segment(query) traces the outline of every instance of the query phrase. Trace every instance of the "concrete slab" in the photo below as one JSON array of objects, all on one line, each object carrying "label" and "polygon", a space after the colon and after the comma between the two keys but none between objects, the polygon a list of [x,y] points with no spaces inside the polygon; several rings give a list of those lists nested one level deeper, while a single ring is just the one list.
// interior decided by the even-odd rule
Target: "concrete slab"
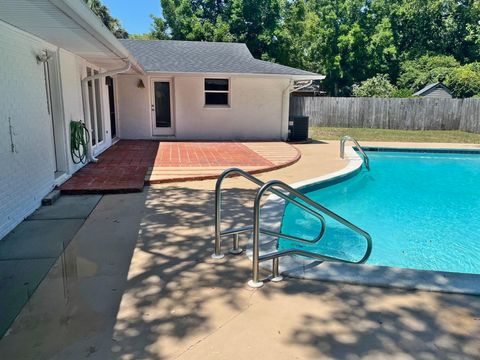
[{"label": "concrete slab", "polygon": [[109,357],[113,329],[120,300],[127,284],[128,271],[132,255],[138,235],[141,218],[145,216],[145,193],[105,196],[71,242],[64,253],[54,264],[47,276],[18,317],[8,334],[0,342],[0,352],[5,359],[96,359],[105,360]]},{"label": "concrete slab", "polygon": [[9,327],[24,305],[34,292],[38,285],[56,260],[49,257],[45,259],[17,260],[4,260],[0,261],[0,334],[3,334]]},{"label": "concrete slab", "polygon": [[0,260],[23,259],[52,258],[57,258],[68,244],[83,224],[84,219],[68,219],[64,220],[39,220],[25,221],[20,224],[0,242]]},{"label": "concrete slab", "polygon": [[50,269],[78,231],[102,196],[95,195],[93,196],[63,197],[51,206],[45,206],[36,211],[31,217],[20,224],[0,242],[0,336],[3,335]]},{"label": "concrete slab", "polygon": [[[245,286],[251,271],[251,262],[244,256],[227,256],[218,262],[210,259],[213,248],[214,180],[165,186],[151,186],[145,193],[105,196],[67,249],[64,265],[58,261],[0,343],[0,354],[7,359],[150,359],[241,360],[342,359],[477,359],[480,352],[480,297],[452,294],[413,291],[293,279],[276,284],[270,283],[256,291]],[[338,159],[338,143],[298,145],[303,154],[302,159],[291,167],[260,176],[265,180],[275,178],[292,183],[340,169],[346,164]],[[235,222],[240,225],[250,222],[254,187],[243,179],[235,178],[226,182],[224,224],[225,228]],[[114,272],[106,266],[111,259],[116,265]],[[131,262],[127,255],[134,243],[135,247]],[[226,238],[224,248],[229,248]]]},{"label": "concrete slab", "polygon": [[40,208],[27,218],[30,220],[64,219],[86,219],[101,199],[101,195],[79,195],[73,196],[63,195],[51,206],[44,206]]}]

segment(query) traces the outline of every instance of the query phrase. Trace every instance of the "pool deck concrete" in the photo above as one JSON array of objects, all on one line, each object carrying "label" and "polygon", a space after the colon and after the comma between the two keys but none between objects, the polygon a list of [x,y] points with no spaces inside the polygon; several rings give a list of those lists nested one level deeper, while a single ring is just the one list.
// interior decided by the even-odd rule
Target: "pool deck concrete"
[{"label": "pool deck concrete", "polygon": [[81,196],[64,196],[59,199],[53,205],[41,207],[26,219],[4,238],[0,242],[0,339],[29,299],[52,266],[63,252],[100,200],[101,196],[97,195],[83,195]]},{"label": "pool deck concrete", "polygon": [[[207,180],[149,186],[143,193],[105,195],[32,297],[0,344],[1,359],[209,359],[452,359],[477,359],[480,352],[480,297],[465,295],[403,290],[307,280],[288,279],[280,283],[268,283],[262,289],[253,290],[246,286],[252,263],[244,256],[227,256],[221,260],[212,260],[214,180]],[[326,174],[343,168],[347,162],[338,158],[338,142],[297,145],[303,155],[300,161],[290,167],[259,175],[264,180],[276,178],[292,183]],[[225,196],[225,224],[250,222],[253,187],[240,178],[232,178],[225,184],[229,191]],[[415,147],[430,146],[416,143]]]}]

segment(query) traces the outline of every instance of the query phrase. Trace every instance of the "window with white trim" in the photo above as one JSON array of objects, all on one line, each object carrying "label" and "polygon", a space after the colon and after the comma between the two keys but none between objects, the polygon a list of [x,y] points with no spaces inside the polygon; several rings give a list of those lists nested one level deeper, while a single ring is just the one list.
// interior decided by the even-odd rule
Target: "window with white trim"
[{"label": "window with white trim", "polygon": [[229,106],[229,79],[206,78],[204,82],[205,98],[205,106]]}]

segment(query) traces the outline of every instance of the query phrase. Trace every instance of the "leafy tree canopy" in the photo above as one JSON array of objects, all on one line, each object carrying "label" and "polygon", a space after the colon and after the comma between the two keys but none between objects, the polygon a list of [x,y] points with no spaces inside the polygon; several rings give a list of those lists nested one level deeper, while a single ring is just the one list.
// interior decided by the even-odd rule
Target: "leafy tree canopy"
[{"label": "leafy tree canopy", "polygon": [[444,82],[449,74],[456,68],[460,66],[459,62],[452,56],[438,55],[425,55],[417,59],[404,61],[401,66],[401,72],[398,81],[398,85],[402,88],[407,88],[414,92],[419,90],[430,83],[440,82]]},{"label": "leafy tree canopy", "polygon": [[107,7],[102,4],[100,0],[84,0],[87,5],[102,21],[105,26],[118,38],[128,38],[129,34],[121,25],[119,20],[111,16]]},{"label": "leafy tree canopy", "polygon": [[474,96],[480,92],[480,63],[476,62],[462,65],[452,56],[436,55],[425,55],[416,60],[408,60],[402,63],[400,76],[398,80],[398,85],[402,88],[415,92],[429,84],[437,82],[443,82],[451,90],[454,97],[462,98]]}]

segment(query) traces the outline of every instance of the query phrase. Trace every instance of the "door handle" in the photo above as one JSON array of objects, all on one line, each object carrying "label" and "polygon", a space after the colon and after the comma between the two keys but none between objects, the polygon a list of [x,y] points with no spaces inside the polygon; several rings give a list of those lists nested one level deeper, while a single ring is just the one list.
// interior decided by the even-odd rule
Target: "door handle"
[{"label": "door handle", "polygon": [[155,108],[153,104],[151,106],[151,111],[155,111]]}]

